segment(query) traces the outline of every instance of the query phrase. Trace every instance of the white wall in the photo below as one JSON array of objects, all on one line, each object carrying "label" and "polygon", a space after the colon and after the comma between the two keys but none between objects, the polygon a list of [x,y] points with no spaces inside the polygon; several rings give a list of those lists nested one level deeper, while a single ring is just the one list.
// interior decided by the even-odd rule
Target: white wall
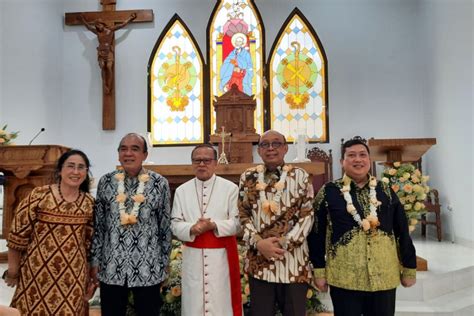
[{"label": "white wall", "polygon": [[1,17],[1,51],[0,55],[2,59],[1,84],[1,124],[8,123],[10,131],[20,130],[21,134],[17,141],[20,145],[27,143],[32,136],[43,127],[48,128],[48,138],[43,138],[44,142],[58,143],[64,141],[60,136],[59,122],[61,118],[62,97],[61,93],[62,85],[61,74],[63,50],[61,45],[63,36],[62,28],[57,26],[61,24],[61,1],[55,0],[21,1],[5,0],[2,4]]},{"label": "white wall", "polygon": [[[420,39],[423,44],[420,56],[424,71],[424,83],[423,87],[424,107],[426,122],[425,132],[437,138],[437,145],[431,150],[427,156],[426,162],[432,185],[439,189],[443,213],[442,219],[447,239],[453,238],[462,243],[473,245],[474,235],[474,219],[472,213],[473,180],[474,175],[473,162],[473,106],[473,42],[473,2],[468,0],[443,1],[439,0],[424,0],[421,7],[421,18]],[[452,207],[453,213],[447,211],[448,206]]]},{"label": "white wall", "polygon": [[[341,138],[349,138],[357,134],[367,137],[388,138],[419,137],[438,137],[438,144],[427,156],[427,171],[434,175],[432,185],[447,193],[446,175],[435,173],[446,165],[436,162],[436,156],[450,159],[454,167],[463,170],[472,154],[460,155],[462,140],[456,132],[459,119],[464,120],[465,126],[472,126],[472,116],[464,116],[466,108],[451,103],[454,96],[460,102],[472,89],[461,81],[463,66],[472,61],[472,50],[458,53],[455,68],[434,68],[426,70],[430,62],[437,64],[449,54],[449,49],[436,43],[441,35],[431,30],[431,24],[447,25],[449,31],[472,30],[472,2],[415,0],[255,0],[265,24],[267,55],[281,26],[295,6],[301,10],[317,31],[328,55],[330,143],[320,146],[325,149],[332,148],[336,159],[336,174],[340,174],[337,163]],[[123,135],[129,131],[146,132],[147,120],[147,67],[149,56],[157,38],[174,13],[178,13],[191,30],[205,55],[206,26],[216,0],[152,0],[118,1],[117,9],[154,9],[155,22],[130,25],[116,33],[116,87],[117,127],[115,131],[101,131],[101,81],[96,52],[97,41],[95,35],[80,26],[64,26],[64,12],[91,11],[101,10],[97,0],[70,1],[64,0],[0,0],[1,7],[0,30],[0,124],[7,121],[11,128],[22,130],[17,143],[27,143],[39,128],[46,127],[48,132],[38,138],[37,143],[56,143],[84,149],[94,164],[93,171],[96,178],[115,167],[116,162],[116,146]],[[157,164],[188,163],[190,151],[189,147],[153,148],[149,159]],[[449,194],[457,211],[470,214],[472,208],[467,201],[469,194]],[[452,117],[441,111],[447,101],[460,115]],[[456,13],[446,21],[439,16],[446,5]],[[468,226],[461,225],[462,233],[458,236],[470,240],[474,239]],[[431,99],[437,99],[437,119],[430,116]],[[442,135],[456,135],[457,145],[443,145],[449,140]],[[450,35],[449,43],[457,45],[460,38]],[[436,71],[436,81],[429,80],[430,71]],[[464,49],[472,44],[472,38],[462,43]],[[288,155],[288,161],[296,157],[292,149]],[[437,83],[452,89],[436,89]],[[432,42],[434,50],[423,48]],[[438,127],[442,116],[444,126]],[[425,32],[430,32],[430,37],[425,39]],[[449,32],[438,27],[443,34]],[[443,93],[444,97],[439,99],[438,93]]]}]

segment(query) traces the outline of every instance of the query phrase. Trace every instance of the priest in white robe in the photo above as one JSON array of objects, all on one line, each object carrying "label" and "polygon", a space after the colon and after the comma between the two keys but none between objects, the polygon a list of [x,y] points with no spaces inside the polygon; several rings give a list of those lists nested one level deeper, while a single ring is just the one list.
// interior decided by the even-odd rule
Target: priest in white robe
[{"label": "priest in white robe", "polygon": [[237,203],[238,187],[233,183],[214,174],[217,166],[217,151],[210,145],[204,144],[194,147],[191,156],[196,177],[178,187],[175,193],[172,212],[172,232],[177,238],[185,243],[183,252],[182,275],[182,297],[181,312],[182,316],[210,315],[221,316],[225,315],[242,316],[240,273],[236,238],[235,236],[240,228]]}]

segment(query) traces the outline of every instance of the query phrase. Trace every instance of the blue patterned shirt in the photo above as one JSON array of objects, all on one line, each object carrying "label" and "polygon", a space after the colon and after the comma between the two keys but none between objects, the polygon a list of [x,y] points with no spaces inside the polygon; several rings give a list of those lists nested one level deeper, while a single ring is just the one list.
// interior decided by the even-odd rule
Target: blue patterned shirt
[{"label": "blue patterned shirt", "polygon": [[[137,224],[123,226],[120,221],[119,203],[116,201],[118,182],[114,177],[119,171],[112,172],[103,176],[99,181],[94,212],[94,233],[91,252],[91,265],[99,268],[99,280],[107,284],[134,287],[151,286],[156,285],[164,281],[167,275],[166,269],[168,265],[171,248],[170,207],[170,192],[168,181],[162,176],[154,172],[142,170],[142,173],[147,172],[150,177],[145,184],[144,193],[145,201],[140,205]],[[127,213],[130,213],[134,203],[131,197],[136,194],[139,183],[138,177],[131,177],[125,176],[124,183],[127,198],[125,202]]]}]

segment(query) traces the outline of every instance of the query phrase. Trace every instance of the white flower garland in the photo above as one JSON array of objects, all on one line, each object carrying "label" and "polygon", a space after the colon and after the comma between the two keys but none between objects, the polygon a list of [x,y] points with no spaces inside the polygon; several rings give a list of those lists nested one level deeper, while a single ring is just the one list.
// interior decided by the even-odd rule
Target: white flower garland
[{"label": "white flower garland", "polygon": [[264,180],[264,176],[265,168],[263,165],[259,165],[256,169],[258,173],[256,188],[259,192],[259,196],[262,204],[262,208],[263,212],[268,213],[271,211],[274,215],[278,212],[280,208],[280,202],[283,190],[285,186],[285,182],[289,171],[292,169],[292,165],[285,165],[282,169],[283,171],[281,175],[280,180],[273,186],[277,191],[274,195],[272,201],[268,201],[265,190],[268,185]]},{"label": "white flower garland", "polygon": [[346,202],[346,208],[347,212],[351,214],[353,218],[365,232],[370,229],[375,230],[380,224],[377,213],[377,209],[381,202],[377,200],[375,187],[376,189],[377,182],[376,178],[372,176],[369,179],[369,183],[370,213],[368,217],[362,220],[353,203],[352,198],[350,194],[350,187],[351,179],[346,175],[344,175],[343,180],[343,186],[341,190],[340,190],[343,194],[344,198]]},{"label": "white flower garland", "polygon": [[139,206],[145,201],[145,197],[143,194],[145,186],[145,183],[149,180],[150,176],[146,173],[142,174],[138,176],[139,184],[137,189],[136,194],[131,197],[134,202],[132,209],[129,214],[126,212],[126,208],[125,203],[127,196],[125,193],[125,188],[124,181],[125,177],[124,173],[118,173],[113,177],[118,181],[116,201],[119,203],[120,221],[122,225],[132,225],[138,222]]}]

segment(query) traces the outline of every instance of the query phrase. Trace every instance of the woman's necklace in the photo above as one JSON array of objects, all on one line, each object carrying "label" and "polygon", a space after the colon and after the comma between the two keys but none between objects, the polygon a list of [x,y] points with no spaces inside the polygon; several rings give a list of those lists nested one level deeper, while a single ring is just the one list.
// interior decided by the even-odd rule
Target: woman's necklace
[{"label": "woman's necklace", "polygon": [[376,199],[376,189],[377,181],[375,177],[371,176],[369,179],[369,184],[370,192],[369,190],[370,206],[370,214],[366,218],[362,219],[353,204],[352,198],[350,194],[350,190],[351,178],[344,174],[343,181],[343,186],[341,190],[340,190],[343,194],[344,198],[346,202],[346,209],[348,213],[352,215],[353,218],[364,231],[368,231],[370,228],[373,232],[380,224],[378,219],[377,208],[382,203]]},{"label": "woman's necklace", "polygon": [[77,196],[77,197],[74,201],[70,201],[66,200],[64,196],[63,195],[61,188],[61,181],[59,181],[58,186],[57,184],[58,190],[59,195],[63,202],[68,203],[77,203],[79,200],[81,196],[81,192],[79,189]]}]

